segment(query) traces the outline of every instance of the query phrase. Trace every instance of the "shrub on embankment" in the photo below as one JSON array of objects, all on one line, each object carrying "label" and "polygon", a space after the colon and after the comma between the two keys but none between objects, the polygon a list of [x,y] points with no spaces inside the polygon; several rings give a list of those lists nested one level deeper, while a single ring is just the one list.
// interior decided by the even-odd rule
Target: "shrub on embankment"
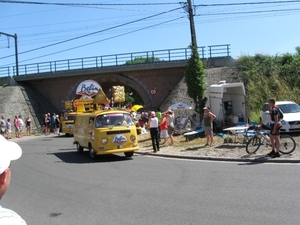
[{"label": "shrub on embankment", "polygon": [[254,56],[242,56],[237,61],[237,66],[242,76],[241,76],[245,85],[247,96],[247,105],[251,120],[259,121],[259,115],[262,105],[262,103],[267,102],[270,97],[275,97],[277,101],[286,100],[291,100],[300,104],[300,47],[296,47],[296,53],[294,54],[287,53],[282,55],[277,55],[273,56],[258,54]]}]

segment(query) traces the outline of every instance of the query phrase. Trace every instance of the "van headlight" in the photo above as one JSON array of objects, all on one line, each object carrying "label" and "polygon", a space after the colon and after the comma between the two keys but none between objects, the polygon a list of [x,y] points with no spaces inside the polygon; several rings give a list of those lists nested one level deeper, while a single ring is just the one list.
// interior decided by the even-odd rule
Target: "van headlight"
[{"label": "van headlight", "polygon": [[131,134],[130,139],[133,143],[136,139],[136,136],[135,135],[132,135]]},{"label": "van headlight", "polygon": [[101,141],[102,144],[106,144],[108,140],[106,138],[102,138]]}]

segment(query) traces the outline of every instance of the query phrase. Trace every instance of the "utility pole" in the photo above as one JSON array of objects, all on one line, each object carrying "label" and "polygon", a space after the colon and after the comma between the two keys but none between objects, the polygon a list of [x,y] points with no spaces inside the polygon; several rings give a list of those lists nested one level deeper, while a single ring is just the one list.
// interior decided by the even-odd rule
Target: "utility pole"
[{"label": "utility pole", "polygon": [[0,32],[0,36],[1,34],[11,37],[13,37],[15,41],[15,52],[16,68],[16,73],[17,77],[19,75],[18,60],[18,51],[17,38],[17,34],[15,34],[13,35],[2,32]]},{"label": "utility pole", "polygon": [[191,38],[192,42],[192,46],[193,48],[197,48],[197,44],[196,35],[194,21],[194,16],[191,0],[187,0],[188,4],[188,11],[187,9],[189,16],[190,24]]}]

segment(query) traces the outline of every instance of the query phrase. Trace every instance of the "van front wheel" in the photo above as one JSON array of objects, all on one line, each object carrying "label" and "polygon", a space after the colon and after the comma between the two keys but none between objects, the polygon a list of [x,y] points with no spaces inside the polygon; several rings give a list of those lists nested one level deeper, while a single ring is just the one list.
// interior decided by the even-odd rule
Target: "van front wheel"
[{"label": "van front wheel", "polygon": [[94,159],[96,156],[96,154],[91,145],[90,143],[89,145],[89,153],[91,158]]},{"label": "van front wheel", "polygon": [[76,148],[78,153],[81,154],[83,153],[83,147],[78,144],[80,143],[76,143]]},{"label": "van front wheel", "polygon": [[128,157],[132,157],[134,153],[133,151],[131,152],[124,152],[125,156]]}]

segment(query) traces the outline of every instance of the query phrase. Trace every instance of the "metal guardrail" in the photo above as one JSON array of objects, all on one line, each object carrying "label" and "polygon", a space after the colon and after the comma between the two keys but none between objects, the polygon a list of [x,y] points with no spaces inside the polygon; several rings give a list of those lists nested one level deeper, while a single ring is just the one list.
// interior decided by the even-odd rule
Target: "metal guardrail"
[{"label": "metal guardrail", "polygon": [[[118,66],[131,65],[155,63],[164,62],[179,61],[188,60],[191,54],[191,48],[179,48],[177,49],[160,50],[152,51],[140,52],[111,55],[98,56],[94,57],[78,58],[72,59],[47,62],[35,63],[31,64],[19,65],[19,75],[28,75],[55,72],[87,69],[109,67],[114,67]],[[217,45],[207,46],[208,50],[207,56],[206,53],[206,46],[198,47],[198,52],[201,59],[211,58],[218,57],[226,57],[230,56],[230,44],[224,45]],[[12,67],[0,67],[0,77],[9,76],[16,76],[16,67],[14,66]]]}]

